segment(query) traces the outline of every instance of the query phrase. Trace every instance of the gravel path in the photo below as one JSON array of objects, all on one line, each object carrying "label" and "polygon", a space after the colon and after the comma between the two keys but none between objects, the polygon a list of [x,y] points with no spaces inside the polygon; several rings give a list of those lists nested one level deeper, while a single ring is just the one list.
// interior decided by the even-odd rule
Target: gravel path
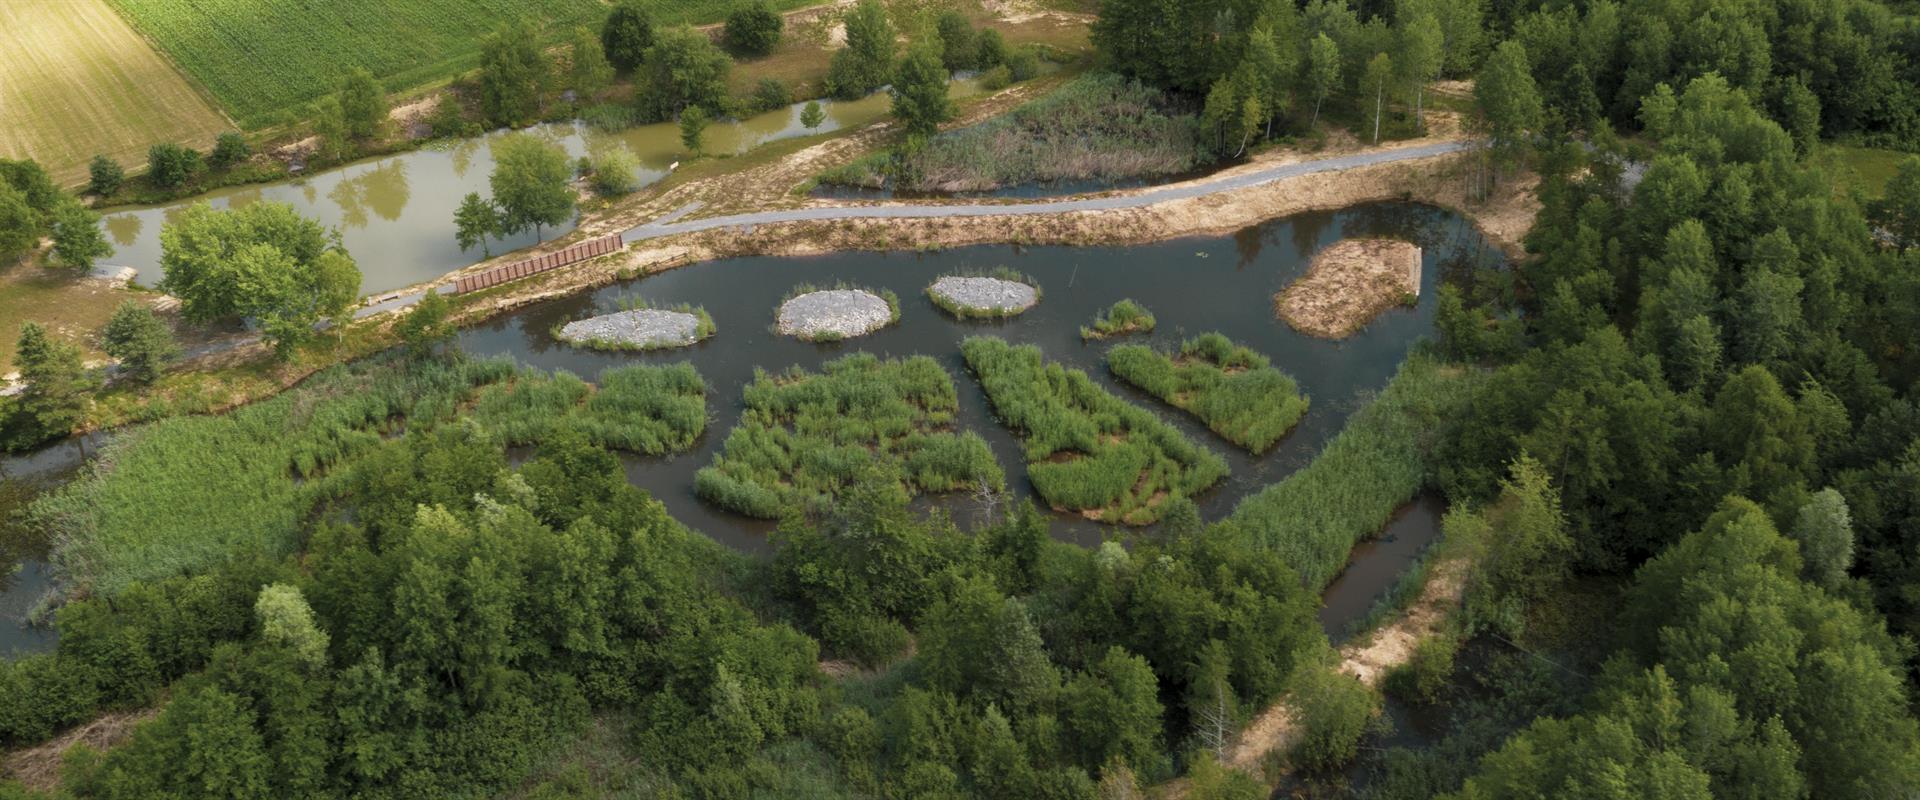
[{"label": "gravel path", "polygon": [[808,340],[823,338],[848,338],[866,334],[885,326],[892,320],[892,311],[887,301],[874,293],[862,290],[827,290],[802,294],[783,303],[778,313],[778,329],[780,333]]},{"label": "gravel path", "polygon": [[964,217],[1047,214],[1080,211],[1095,211],[1134,208],[1236,190],[1308,174],[1337,171],[1399,161],[1420,159],[1468,150],[1473,143],[1457,141],[1390,150],[1363,153],[1281,165],[1217,180],[1169,186],[1132,195],[1007,204],[975,204],[885,205],[805,208],[748,213],[678,222],[680,211],[628,230],[622,236],[628,242],[719,228],[802,221],[857,219]]},{"label": "gravel path", "polygon": [[571,322],[561,328],[559,337],[572,343],[591,345],[595,344],[646,349],[687,346],[698,341],[699,317],[689,313],[656,309],[642,309],[622,312]]},{"label": "gravel path", "polygon": [[952,304],[968,309],[1005,315],[1017,314],[1030,308],[1038,302],[1038,292],[1033,286],[1017,281],[985,277],[942,276],[929,287],[928,291]]}]

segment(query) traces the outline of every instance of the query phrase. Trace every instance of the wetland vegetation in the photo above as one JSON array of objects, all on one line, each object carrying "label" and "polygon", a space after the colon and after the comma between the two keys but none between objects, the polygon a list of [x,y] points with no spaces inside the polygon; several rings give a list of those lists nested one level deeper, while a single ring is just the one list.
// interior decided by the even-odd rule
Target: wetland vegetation
[{"label": "wetland vegetation", "polygon": [[1116,376],[1169,404],[1195,415],[1223,438],[1256,454],[1266,451],[1295,426],[1308,410],[1310,400],[1300,393],[1294,379],[1271,366],[1267,358],[1214,332],[1182,343],[1177,355],[1166,354],[1144,345],[1121,345],[1108,351],[1107,364]]}]

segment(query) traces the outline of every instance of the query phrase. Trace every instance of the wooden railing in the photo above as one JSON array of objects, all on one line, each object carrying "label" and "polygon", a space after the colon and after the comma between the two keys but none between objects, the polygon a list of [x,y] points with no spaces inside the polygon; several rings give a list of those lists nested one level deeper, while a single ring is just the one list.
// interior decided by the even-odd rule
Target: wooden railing
[{"label": "wooden railing", "polygon": [[482,290],[515,280],[539,274],[587,259],[619,251],[623,246],[620,234],[616,233],[575,244],[563,249],[532,258],[498,267],[457,279],[453,287],[456,294]]}]

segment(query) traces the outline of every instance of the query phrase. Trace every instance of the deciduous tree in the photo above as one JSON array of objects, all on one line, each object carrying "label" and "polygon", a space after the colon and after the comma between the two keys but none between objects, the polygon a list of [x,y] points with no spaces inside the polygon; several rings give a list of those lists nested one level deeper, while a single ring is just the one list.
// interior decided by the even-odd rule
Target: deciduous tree
[{"label": "deciduous tree", "polygon": [[78,270],[90,269],[96,260],[114,252],[101,231],[98,214],[70,198],[59,205],[53,214],[52,225],[53,257],[60,266]]},{"label": "deciduous tree", "polygon": [[621,0],[614,8],[604,23],[600,33],[602,46],[607,59],[613,66],[622,71],[630,71],[644,63],[647,51],[654,44],[654,28],[648,7],[640,0]]},{"label": "deciduous tree", "polygon": [[893,113],[908,135],[930,136],[937,132],[940,124],[952,118],[954,110],[948,95],[948,73],[939,56],[929,45],[915,46],[900,65],[894,80],[892,104]]},{"label": "deciduous tree", "polygon": [[122,302],[109,320],[102,333],[103,349],[118,362],[122,374],[134,382],[149,383],[155,379],[165,364],[180,352],[170,331],[147,304],[130,299]]},{"label": "deciduous tree", "polygon": [[571,187],[572,163],[565,150],[556,143],[529,134],[517,133],[501,137],[492,144],[495,165],[490,181],[493,202],[499,210],[500,230],[510,234],[534,227],[537,239],[543,238],[543,226],[562,224],[571,218],[575,207],[575,196]]},{"label": "deciduous tree", "polygon": [[758,57],[770,54],[780,41],[784,26],[784,18],[770,9],[764,0],[751,0],[732,11],[726,19],[723,36],[730,50],[745,55]]},{"label": "deciduous tree", "polygon": [[860,0],[845,17],[847,45],[833,54],[827,79],[827,87],[830,93],[841,99],[851,100],[860,98],[889,82],[893,69],[895,32],[884,7],[878,0]]}]

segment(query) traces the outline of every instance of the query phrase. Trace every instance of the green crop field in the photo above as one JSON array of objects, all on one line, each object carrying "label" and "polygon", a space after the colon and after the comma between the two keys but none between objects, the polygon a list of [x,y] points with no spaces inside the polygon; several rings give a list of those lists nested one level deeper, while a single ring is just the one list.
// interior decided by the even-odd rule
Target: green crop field
[{"label": "green crop field", "polygon": [[101,0],[7,0],[0,7],[0,105],[0,157],[35,159],[63,184],[75,184],[85,179],[88,160],[103,153],[129,166],[143,163],[149,145],[167,140],[204,148],[228,123],[203,95]]},{"label": "green crop field", "polygon": [[[331,91],[349,68],[363,65],[393,92],[449,77],[477,66],[479,46],[483,36],[505,21],[526,17],[543,23],[554,37],[577,24],[598,26],[608,6],[598,0],[344,0],[319,4],[304,0],[107,0],[208,90],[247,128],[272,124],[304,104]],[[654,0],[656,24],[701,23],[721,20],[733,4],[725,0]],[[807,5],[807,0],[787,0],[771,4],[776,10]]]}]

